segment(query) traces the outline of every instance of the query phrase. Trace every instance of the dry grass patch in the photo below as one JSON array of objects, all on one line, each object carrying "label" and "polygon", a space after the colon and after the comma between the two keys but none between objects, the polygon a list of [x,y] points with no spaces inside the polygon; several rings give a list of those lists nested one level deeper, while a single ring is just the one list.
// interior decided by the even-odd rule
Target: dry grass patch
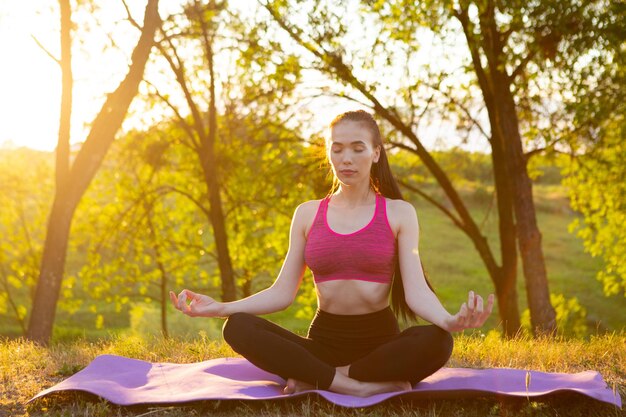
[{"label": "dry grass patch", "polygon": [[[114,354],[155,362],[187,363],[234,355],[233,351],[221,341],[210,340],[205,337],[190,341],[129,336],[96,343],[85,341],[54,345],[46,349],[23,340],[0,340],[0,416],[135,416],[139,415],[176,417],[209,415],[214,416],[474,416],[616,416],[625,415],[622,410],[575,394],[567,394],[538,401],[518,399],[476,398],[472,399],[419,401],[408,402],[398,399],[373,407],[362,409],[344,409],[317,399],[315,395],[275,402],[212,401],[173,407],[118,407],[89,395],[77,393],[64,393],[47,397],[26,407],[25,402],[40,391],[53,385],[81,369],[100,354]],[[495,331],[484,335],[478,332],[471,334],[456,334],[455,347],[449,366],[482,368],[495,367],[508,367],[553,372],[578,372],[591,369],[599,371],[610,386],[626,399],[626,333],[593,336],[588,340],[547,339],[523,337],[513,340],[502,340]]]}]

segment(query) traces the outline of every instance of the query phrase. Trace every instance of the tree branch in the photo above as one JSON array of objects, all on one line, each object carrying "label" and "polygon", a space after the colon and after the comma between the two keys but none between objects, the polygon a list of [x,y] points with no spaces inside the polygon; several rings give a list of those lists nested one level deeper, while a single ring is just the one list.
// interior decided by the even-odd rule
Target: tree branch
[{"label": "tree branch", "polygon": [[59,65],[61,65],[61,60],[57,58],[43,46],[43,44],[33,35],[31,35],[31,37],[39,47],[41,49],[53,60]]},{"label": "tree branch", "polygon": [[518,65],[513,71],[509,77],[511,83],[513,83],[516,78],[524,71],[528,63],[533,59],[536,54],[536,50],[531,50],[522,60]]},{"label": "tree branch", "polygon": [[199,150],[199,145],[193,132],[193,131],[182,115],[177,107],[173,105],[169,99],[161,94],[156,86],[149,81],[145,80],[146,83],[151,86],[154,90],[154,94],[162,100],[174,113],[180,125],[187,134],[188,138],[191,139],[189,143],[184,144],[195,151]]},{"label": "tree branch", "polygon": [[411,185],[406,182],[401,180],[397,180],[400,185],[409,190],[417,194],[432,204],[450,218],[455,225],[467,233],[467,231],[464,225],[460,220],[455,217],[453,213],[444,206],[429,195],[422,191],[416,187]]}]

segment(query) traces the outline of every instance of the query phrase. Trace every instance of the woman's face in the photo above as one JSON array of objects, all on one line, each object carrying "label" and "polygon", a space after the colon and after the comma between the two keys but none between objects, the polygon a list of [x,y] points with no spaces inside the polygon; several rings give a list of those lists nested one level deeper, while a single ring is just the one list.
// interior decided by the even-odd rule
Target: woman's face
[{"label": "woman's face", "polygon": [[370,131],[361,123],[353,121],[342,121],[334,125],[331,131],[331,137],[328,145],[329,151],[329,158],[335,175],[341,183],[349,185],[355,184],[361,181],[366,181],[369,183],[371,164],[377,162],[380,156],[380,147],[374,148],[372,135]]}]

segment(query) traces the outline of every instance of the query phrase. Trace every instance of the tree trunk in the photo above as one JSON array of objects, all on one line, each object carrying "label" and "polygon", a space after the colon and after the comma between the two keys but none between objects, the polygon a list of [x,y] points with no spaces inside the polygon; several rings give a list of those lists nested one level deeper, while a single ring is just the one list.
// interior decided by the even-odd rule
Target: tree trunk
[{"label": "tree trunk", "polygon": [[58,142],[56,153],[56,188],[60,188],[69,175],[69,152],[73,83],[71,49],[72,44],[71,35],[71,8],[69,0],[59,0],[61,19],[60,41],[61,47],[61,58],[60,63],[62,75],[62,88]]},{"label": "tree trunk", "polygon": [[44,247],[40,272],[35,291],[35,295],[26,337],[31,340],[47,345],[52,333],[57,302],[60,291],[64,269],[69,235],[72,219],[76,206],[68,197],[57,191],[48,222],[47,232]]},{"label": "tree trunk", "polygon": [[[513,337],[518,334],[521,324],[518,303],[518,297],[516,285],[517,277],[517,251],[516,230],[514,218],[513,202],[514,194],[506,164],[503,143],[499,130],[494,129],[490,138],[492,163],[498,210],[499,231],[501,258],[501,265],[494,281],[500,314],[506,337]],[[486,75],[481,71],[477,71],[481,74],[479,78],[481,87],[485,87],[483,95],[487,108],[491,127],[497,123],[495,116],[496,102],[491,91],[487,86]]]},{"label": "tree trunk", "polygon": [[206,166],[204,170],[205,176],[205,180],[209,188],[210,208],[210,219],[213,230],[216,246],[222,286],[221,291],[221,295],[222,301],[231,301],[236,300],[236,290],[234,276],[234,272],[228,247],[228,239],[220,194],[219,185],[212,175],[211,171],[215,172],[217,170],[209,170]]},{"label": "tree trunk", "polygon": [[65,180],[57,186],[53,205],[49,219],[39,278],[36,286],[34,300],[26,338],[42,344],[47,344],[51,337],[55,314],[63,276],[71,222],[76,207],[101,164],[104,157],[123,121],[129,106],[137,92],[154,40],[155,31],[160,22],[158,11],[158,0],[148,0],[145,11],[144,26],[140,37],[131,57],[132,63],[125,78],[114,92],[110,94],[94,121],[90,132]]},{"label": "tree trunk", "polygon": [[474,31],[467,28],[469,20],[465,21],[464,27],[483,94],[492,100],[492,104],[488,109],[494,139],[499,140],[513,194],[513,204],[516,221],[516,234],[521,256],[532,326],[535,334],[554,334],[556,327],[556,314],[551,304],[544,258],[541,245],[541,234],[537,225],[531,182],[527,171],[515,102],[511,88],[511,80],[504,64],[506,60],[502,34],[498,30],[495,14],[495,2],[490,0],[479,7],[480,33],[480,49],[484,52],[488,70],[484,71],[480,63],[478,41],[470,34]]},{"label": "tree trunk", "polygon": [[[60,197],[60,192],[69,174],[69,151],[73,80],[71,63],[72,29],[72,12],[69,0],[59,0],[60,12],[60,44],[61,58],[59,62],[62,74],[62,85],[58,137],[58,142],[56,150],[55,181],[56,194],[48,222],[48,231],[45,242],[39,281],[45,281],[52,294],[57,294],[56,298],[47,298],[41,301],[45,304],[40,308],[53,313],[40,318],[42,328],[48,327],[52,328],[56,307],[56,299],[60,290],[60,284],[65,262],[65,255],[71,222],[75,208],[71,203]],[[24,334],[29,338],[37,340],[48,339],[50,335],[38,330],[34,332],[30,323]],[[32,295],[33,311],[37,302],[37,288]],[[31,320],[34,315],[31,311]],[[45,271],[43,265],[47,265]]]},{"label": "tree trunk", "polygon": [[494,281],[501,319],[506,338],[516,336],[521,325],[518,304],[518,297],[516,289],[517,269],[516,233],[513,214],[512,192],[503,161],[501,145],[499,139],[492,138],[492,162],[497,201],[501,259],[501,265]]},{"label": "tree trunk", "polygon": [[506,139],[504,143],[507,164],[515,193],[514,206],[517,228],[517,238],[519,245],[525,279],[527,299],[531,317],[531,323],[535,334],[553,334],[556,330],[556,313],[550,302],[550,296],[544,258],[541,243],[541,234],[537,226],[535,209],[532,191],[532,184],[529,178],[525,161],[514,100],[508,83],[504,82],[500,75],[494,84],[496,88],[496,95],[500,104],[497,118],[499,122],[494,128],[499,129],[501,137]]},{"label": "tree trunk", "polygon": [[[514,228],[521,252],[527,293],[534,330],[554,328],[555,316],[550,300],[544,261],[540,243],[540,235],[536,224],[531,185],[523,160],[522,145],[514,100],[504,65],[503,38],[498,31],[495,20],[495,4],[489,0],[483,7],[479,15],[480,23],[480,34],[476,34],[476,29],[469,17],[468,9],[462,7],[455,15],[462,25],[479,85],[488,111],[492,133],[492,157],[504,163],[494,166],[494,175],[506,178],[495,182],[504,186],[503,190],[511,190],[511,203],[514,210],[516,221]],[[513,275],[514,260],[507,258],[509,262],[503,276],[503,281],[498,292],[503,298],[512,297],[512,293],[516,291],[514,283],[507,280],[506,275]],[[510,248],[510,236],[502,236],[503,230],[511,227],[508,213],[501,218],[500,230],[503,248],[505,244]],[[481,53],[486,57],[487,67],[483,68]],[[533,250],[529,252],[529,243]],[[506,252],[510,257],[512,252]],[[503,255],[503,269],[505,260]]]},{"label": "tree trunk", "polygon": [[216,163],[215,148],[217,133],[215,98],[215,86],[213,62],[212,40],[208,34],[206,6],[214,12],[215,4],[203,5],[199,1],[194,1],[190,8],[186,10],[191,19],[195,19],[201,30],[205,56],[210,74],[208,125],[208,133],[205,128],[205,123],[200,110],[196,104],[186,78],[183,63],[170,39],[166,38],[171,49],[171,53],[167,51],[165,47],[159,44],[159,49],[175,75],[176,79],[182,90],[191,113],[192,124],[180,119],[199,158],[200,164],[207,189],[207,196],[210,206],[208,210],[203,210],[207,215],[208,221],[211,226],[216,247],[219,272],[222,285],[221,292],[221,301],[231,301],[236,299],[236,292],[233,267],[228,246],[228,238],[220,190],[219,169]]},{"label": "tree trunk", "polygon": [[164,338],[168,338],[169,336],[167,320],[167,306],[169,301],[169,297],[167,288],[167,284],[168,280],[164,265],[159,260],[159,268],[161,272],[161,283],[160,287],[161,293],[160,292],[161,316],[161,324],[162,334]]},{"label": "tree trunk", "polygon": [[252,280],[249,273],[246,270],[244,274],[245,278],[242,283],[241,286],[242,297],[244,298],[249,296],[252,295]]},{"label": "tree trunk", "polygon": [[144,210],[146,211],[146,215],[149,232],[152,243],[152,248],[154,252],[155,263],[156,263],[160,273],[160,280],[159,287],[160,291],[159,296],[161,327],[161,331],[164,338],[168,338],[169,336],[167,322],[167,307],[169,300],[169,294],[167,289],[168,277],[167,271],[162,259],[162,255],[158,240],[156,229],[152,220],[153,203],[151,204],[145,201],[144,202]]},{"label": "tree trunk", "polygon": [[[202,167],[209,195],[210,205],[210,221],[213,229],[222,284],[221,297],[223,301],[233,301],[237,298],[233,267],[228,246],[228,237],[220,190],[219,169],[216,162],[215,147],[217,135],[217,121],[214,64],[213,59],[212,40],[208,34],[207,23],[201,12],[197,14],[201,26],[207,63],[210,75],[209,93],[210,97],[208,117],[208,135],[202,135],[203,140],[200,146]],[[200,6],[196,1],[195,5],[197,13]]]}]

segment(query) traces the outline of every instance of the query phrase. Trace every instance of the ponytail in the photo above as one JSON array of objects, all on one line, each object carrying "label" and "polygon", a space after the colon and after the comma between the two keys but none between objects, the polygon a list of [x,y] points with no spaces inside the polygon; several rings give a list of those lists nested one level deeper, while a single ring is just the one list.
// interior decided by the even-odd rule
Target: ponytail
[{"label": "ponytail", "polygon": [[[363,123],[372,134],[373,148],[380,147],[380,156],[378,162],[373,163],[370,172],[370,183],[374,190],[387,198],[404,200],[397,183],[392,174],[388,161],[385,149],[382,143],[382,139],[379,128],[372,115],[365,111],[361,110],[344,112],[331,121],[330,128],[340,122],[348,120]],[[391,307],[397,317],[405,320],[416,320],[416,315],[410,308],[406,302],[399,261],[399,257],[396,257],[391,292]],[[339,185],[336,175],[333,179],[333,185],[329,194],[330,196],[338,189]],[[435,292],[424,271],[425,279],[428,286],[433,292]],[[420,266],[424,269],[420,258]]]}]

